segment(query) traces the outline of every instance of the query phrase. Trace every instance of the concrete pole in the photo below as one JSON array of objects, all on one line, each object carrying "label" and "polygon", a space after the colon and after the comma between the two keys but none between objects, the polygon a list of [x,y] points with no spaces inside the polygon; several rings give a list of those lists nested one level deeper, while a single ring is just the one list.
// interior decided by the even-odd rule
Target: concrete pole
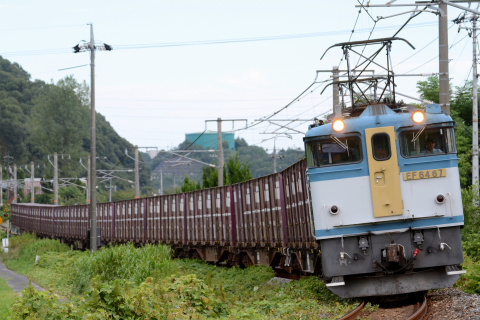
[{"label": "concrete pole", "polygon": [[332,74],[333,72],[333,108],[335,108],[335,106],[340,105],[339,92],[339,87],[338,83],[339,79],[339,70],[338,66],[334,66],[333,69]]},{"label": "concrete pole", "polygon": [[35,197],[34,179],[34,163],[32,160],[31,165],[31,184],[30,189],[31,197],[30,202],[33,203],[34,203]]},{"label": "concrete pole", "polygon": [[0,205],[3,205],[3,166],[0,165]]},{"label": "concrete pole", "polygon": [[473,15],[473,61],[472,65],[473,71],[473,92],[472,121],[472,185],[478,189],[479,173],[478,143],[478,91],[477,84],[478,86],[477,63],[477,42],[476,35],[477,15]]},{"label": "concrete pole", "polygon": [[274,142],[273,155],[273,159],[274,173],[278,172],[277,171],[277,164],[276,147],[276,138],[274,138]]},{"label": "concrete pole", "polygon": [[442,110],[444,114],[450,114],[449,91],[449,65],[448,44],[448,22],[447,11],[448,5],[443,2],[439,2],[439,8],[441,12],[439,16],[439,80],[439,102],[441,106]]},{"label": "concrete pole", "polygon": [[13,165],[14,171],[14,188],[13,203],[17,203],[17,168],[16,164]]},{"label": "concrete pole", "polygon": [[109,202],[112,202],[112,178],[108,179],[110,180],[110,183],[109,192],[110,190],[109,195]]},{"label": "concrete pole", "polygon": [[91,179],[90,175],[91,169],[90,156],[88,159],[87,169],[87,185],[86,200],[86,204],[89,205],[90,203],[90,189],[91,183],[90,179]]},{"label": "concrete pole", "polygon": [[138,147],[136,144],[135,149],[135,197],[137,200],[140,196],[140,192],[139,177],[139,158],[138,151]]},{"label": "concrete pole", "polygon": [[96,122],[95,99],[95,49],[93,28],[93,24],[90,24],[90,43],[89,43],[91,59],[91,127],[90,156],[90,194],[90,248],[91,252],[97,251],[97,224],[96,207],[97,203],[96,186],[97,182],[96,181]]},{"label": "concrete pole", "polygon": [[222,133],[222,124],[221,126],[222,121],[221,118],[217,118],[217,136],[218,156],[218,185],[219,187],[223,186],[223,172],[224,162],[223,154]]},{"label": "concrete pole", "polygon": [[54,156],[54,177],[53,181],[54,197],[54,205],[58,205],[58,187],[59,189],[58,182],[58,155],[55,151]]},{"label": "concrete pole", "polygon": [[163,171],[160,171],[160,195],[163,195],[164,194],[163,181]]}]

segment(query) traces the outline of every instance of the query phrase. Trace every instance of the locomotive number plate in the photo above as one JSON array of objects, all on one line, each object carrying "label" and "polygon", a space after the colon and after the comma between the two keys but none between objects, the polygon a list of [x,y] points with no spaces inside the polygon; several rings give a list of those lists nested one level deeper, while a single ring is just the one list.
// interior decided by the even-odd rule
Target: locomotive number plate
[{"label": "locomotive number plate", "polygon": [[447,169],[444,168],[440,169],[436,169],[424,170],[408,172],[404,172],[403,175],[403,179],[404,181],[411,180],[426,179],[433,178],[446,177],[446,170]]}]

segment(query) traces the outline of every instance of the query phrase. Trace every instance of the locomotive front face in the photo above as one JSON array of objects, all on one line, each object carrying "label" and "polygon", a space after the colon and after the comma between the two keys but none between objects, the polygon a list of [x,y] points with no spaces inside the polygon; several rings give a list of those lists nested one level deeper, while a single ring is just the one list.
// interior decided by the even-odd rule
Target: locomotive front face
[{"label": "locomotive front face", "polygon": [[463,261],[459,229],[463,222],[463,215],[452,119],[428,107],[425,120],[416,125],[410,113],[396,113],[385,106],[369,106],[359,118],[346,119],[344,131],[338,132],[332,131],[329,124],[311,129],[306,136],[307,173],[316,237],[321,243],[323,272],[330,289],[342,297],[351,297],[396,294],[451,286],[462,272],[455,267]]}]

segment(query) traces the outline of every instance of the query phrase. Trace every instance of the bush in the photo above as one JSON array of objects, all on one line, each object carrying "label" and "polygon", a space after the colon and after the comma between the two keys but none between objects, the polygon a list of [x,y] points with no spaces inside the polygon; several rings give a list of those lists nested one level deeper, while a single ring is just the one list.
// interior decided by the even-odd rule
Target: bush
[{"label": "bush", "polygon": [[37,290],[30,283],[22,292],[22,297],[13,305],[12,312],[12,317],[14,320],[21,319],[26,319],[30,320],[39,319],[59,320],[68,319],[83,319],[83,312],[79,309],[75,303],[64,303],[60,302],[60,297],[59,297],[51,292],[45,291],[41,292]]},{"label": "bush", "polygon": [[476,192],[471,188],[462,190],[462,198],[464,210],[464,214],[465,224],[462,230],[463,249],[467,255],[476,261],[480,261],[480,210],[479,206],[480,202],[480,197],[474,193]]},{"label": "bush", "polygon": [[162,268],[171,263],[171,251],[170,247],[162,245],[152,245],[148,244],[137,249],[132,243],[127,245],[111,246],[102,248],[93,254],[84,255],[76,261],[72,280],[76,285],[76,292],[79,293],[84,291],[90,284],[91,279],[95,277],[104,282],[111,281],[118,279],[124,279],[137,285],[144,281],[156,269]]}]

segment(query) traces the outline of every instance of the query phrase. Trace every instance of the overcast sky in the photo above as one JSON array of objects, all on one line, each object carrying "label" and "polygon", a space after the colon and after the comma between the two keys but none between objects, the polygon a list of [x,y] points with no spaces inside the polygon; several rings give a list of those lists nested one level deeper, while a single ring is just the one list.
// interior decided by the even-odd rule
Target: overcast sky
[{"label": "overcast sky", "polygon": [[[316,77],[316,70],[330,70],[341,61],[341,49],[331,49],[322,61],[321,55],[331,45],[342,42],[391,37],[411,14],[376,21],[379,16],[397,15],[415,7],[372,8],[360,11],[354,6],[363,1],[345,0],[330,1],[310,0],[289,1],[279,0],[205,1],[199,0],[89,1],[25,1],[0,1],[0,55],[19,64],[35,79],[55,82],[70,74],[80,81],[90,82],[89,53],[74,53],[71,48],[83,40],[89,41],[90,33],[88,23],[93,23],[95,41],[112,45],[113,51],[96,51],[96,110],[103,114],[120,135],[140,147],[173,148],[183,141],[186,133],[216,130],[216,124],[211,122],[206,126],[206,120],[225,119],[245,119],[250,124],[283,108],[310,85]],[[431,13],[423,13],[408,24],[398,35],[412,43],[416,51],[401,42],[393,43],[392,58],[396,73],[438,73],[438,17]],[[461,85],[471,75],[472,39],[451,22],[461,11],[450,7],[449,12],[450,71],[453,85]],[[331,86],[320,96],[321,87],[314,86],[312,92],[271,119],[312,119],[331,110]],[[235,136],[245,138],[248,143],[272,150],[273,142],[271,134],[281,122],[260,124],[247,130],[240,130],[246,122],[223,122],[223,130],[238,130]],[[418,96],[415,85],[422,77],[398,79],[397,91],[413,96]],[[277,137],[277,147],[303,148],[302,133],[289,136]],[[295,131],[306,132],[309,122],[295,122]],[[319,73],[317,81],[328,80],[329,73]],[[383,4],[383,1],[370,1],[370,4]],[[58,71],[82,65],[88,66]],[[415,2],[398,1],[394,4]]]}]

